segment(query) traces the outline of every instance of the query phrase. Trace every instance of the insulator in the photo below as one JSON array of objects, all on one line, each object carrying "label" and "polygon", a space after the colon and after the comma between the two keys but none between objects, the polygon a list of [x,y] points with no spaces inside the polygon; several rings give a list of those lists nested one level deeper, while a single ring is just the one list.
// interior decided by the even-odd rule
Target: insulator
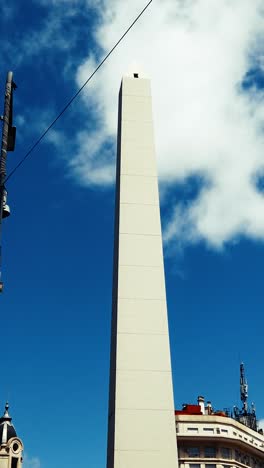
[{"label": "insulator", "polygon": [[7,192],[8,191],[4,190],[3,196],[3,200],[2,217],[3,219],[9,216],[10,216],[10,208],[8,204],[7,206]]}]

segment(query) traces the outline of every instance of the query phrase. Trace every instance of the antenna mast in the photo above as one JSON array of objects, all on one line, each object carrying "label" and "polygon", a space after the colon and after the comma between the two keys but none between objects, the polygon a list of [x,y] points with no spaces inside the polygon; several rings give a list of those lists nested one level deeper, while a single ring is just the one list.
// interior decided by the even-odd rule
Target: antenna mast
[{"label": "antenna mast", "polygon": [[257,431],[257,424],[256,413],[254,404],[251,405],[251,409],[248,408],[248,401],[247,403],[248,395],[248,386],[247,381],[245,375],[245,371],[243,361],[240,365],[240,397],[243,405],[241,411],[236,405],[234,408],[234,418],[241,423],[254,430]]},{"label": "antenna mast", "polygon": [[247,401],[248,397],[248,386],[247,381],[245,377],[245,373],[243,361],[240,365],[240,395],[243,406],[242,410],[244,415],[247,415],[248,411],[248,405]]}]

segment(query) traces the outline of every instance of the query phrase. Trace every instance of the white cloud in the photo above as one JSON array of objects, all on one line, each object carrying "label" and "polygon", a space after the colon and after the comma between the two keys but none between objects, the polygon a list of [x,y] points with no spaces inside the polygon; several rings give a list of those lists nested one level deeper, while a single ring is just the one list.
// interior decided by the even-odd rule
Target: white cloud
[{"label": "white cloud", "polygon": [[[40,16],[37,10],[35,14],[36,21],[32,24],[28,24],[28,26],[21,34],[18,43],[16,40],[12,42],[3,42],[3,49],[6,53],[11,55],[17,67],[26,61],[30,61],[34,57],[38,57],[38,61],[43,57],[43,53],[48,54],[50,58],[57,57],[58,52],[62,55],[65,61],[65,70],[60,69],[60,73],[65,72],[74,61],[76,53],[71,58],[69,55],[77,44],[81,34],[85,41],[87,38],[84,30],[80,31],[80,25],[76,18],[80,19],[81,16],[86,14],[88,19],[91,9],[95,6],[88,6],[86,0],[51,0],[48,2],[45,0],[33,0],[33,5],[44,7]],[[3,12],[3,18],[6,20],[13,16],[14,21],[18,20],[15,15],[17,14],[15,6],[5,6]]]},{"label": "white cloud", "polygon": [[25,453],[23,461],[23,468],[41,468],[41,464],[39,458],[37,457],[30,457]]},{"label": "white cloud", "polygon": [[78,141],[77,146],[79,150],[76,157],[73,158],[69,164],[70,171],[79,182],[84,185],[96,185],[105,186],[113,183],[115,174],[114,167],[112,163],[113,149],[113,142],[109,135],[110,145],[104,145],[104,136],[101,132],[96,132],[89,134],[86,132],[80,132],[78,135]]},{"label": "white cloud", "polygon": [[[97,122],[97,133],[79,138],[79,149],[72,165],[75,174],[84,184],[110,184],[113,180],[113,153],[106,144],[115,138],[117,117],[117,95],[121,76],[137,61],[137,69],[143,69],[152,80],[153,102],[159,175],[162,184],[172,188],[179,182],[183,182],[193,175],[198,175],[204,183],[200,192],[192,202],[171,206],[171,215],[165,233],[167,242],[177,239],[193,242],[203,240],[220,249],[224,243],[242,235],[257,239],[264,239],[264,198],[255,186],[255,177],[264,174],[264,140],[262,131],[264,119],[264,93],[255,87],[243,91],[241,84],[244,76],[253,65],[263,67],[264,18],[260,0],[209,0],[154,0],[149,9],[85,90],[83,97],[88,109],[93,111]],[[106,3],[95,31],[95,36],[99,49],[107,52],[144,5],[143,0],[128,2],[113,0]],[[79,67],[76,78],[79,85],[85,81],[95,66],[95,57],[91,54]],[[171,190],[166,190],[168,201]]]}]

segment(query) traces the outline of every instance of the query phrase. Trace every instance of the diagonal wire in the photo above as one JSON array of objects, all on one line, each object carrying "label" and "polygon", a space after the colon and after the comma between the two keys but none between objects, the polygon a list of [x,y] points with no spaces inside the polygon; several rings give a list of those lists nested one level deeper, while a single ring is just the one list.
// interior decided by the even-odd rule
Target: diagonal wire
[{"label": "diagonal wire", "polygon": [[26,160],[30,156],[34,150],[44,138],[49,131],[55,124],[70,106],[82,91],[97,72],[102,66],[117,47],[140,18],[151,4],[153,0],[150,0],[147,4],[127,29],[116,43],[99,64],[88,78],[79,89],[68,102],[56,117],[47,128],[30,148],[28,151],[11,172],[10,172],[5,180],[5,184],[9,180],[18,169]]}]

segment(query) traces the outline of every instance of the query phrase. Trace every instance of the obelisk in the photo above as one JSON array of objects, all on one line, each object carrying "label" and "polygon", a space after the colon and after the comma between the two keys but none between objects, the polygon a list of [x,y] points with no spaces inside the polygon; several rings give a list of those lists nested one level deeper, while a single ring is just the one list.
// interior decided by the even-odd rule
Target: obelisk
[{"label": "obelisk", "polygon": [[135,73],[130,77],[123,77],[119,97],[119,108],[116,195],[114,265],[111,353],[107,468],[178,468],[171,365],[164,272],[158,185],[154,143],[150,81]]}]

